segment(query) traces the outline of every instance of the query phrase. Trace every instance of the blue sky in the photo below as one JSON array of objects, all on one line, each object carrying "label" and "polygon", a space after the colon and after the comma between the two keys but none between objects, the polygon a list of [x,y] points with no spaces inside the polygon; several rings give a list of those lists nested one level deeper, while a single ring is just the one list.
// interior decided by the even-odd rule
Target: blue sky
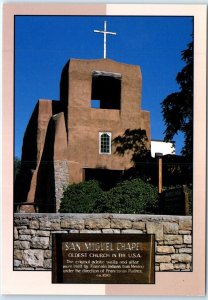
[{"label": "blue sky", "polygon": [[[185,64],[181,59],[181,51],[185,49],[190,41],[193,25],[191,17],[139,17],[81,16],[15,16],[15,155],[21,158],[21,150],[23,138],[26,127],[36,103],[41,98],[59,100],[59,83],[62,69],[69,58],[92,59],[103,58],[103,35],[94,33],[94,29],[103,29],[104,20],[107,20],[107,27],[109,31],[117,32],[117,36],[107,36],[107,58],[129,64],[140,65],[142,76],[142,109],[150,111],[151,125],[151,139],[163,140],[165,127],[162,116],[160,104],[166,96],[179,89],[175,79],[177,74]],[[184,142],[181,135],[173,137],[176,142],[176,152],[178,155]]]}]

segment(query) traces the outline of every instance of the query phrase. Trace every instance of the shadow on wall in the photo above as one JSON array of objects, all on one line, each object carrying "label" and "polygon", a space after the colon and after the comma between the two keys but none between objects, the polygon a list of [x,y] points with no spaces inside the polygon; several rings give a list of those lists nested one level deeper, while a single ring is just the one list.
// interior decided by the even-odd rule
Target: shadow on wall
[{"label": "shadow on wall", "polygon": [[40,164],[38,171],[37,178],[37,186],[35,196],[35,203],[37,203],[39,208],[39,212],[50,212],[48,213],[56,212],[55,195],[55,189],[54,166],[54,151],[55,129],[55,125],[52,117],[48,125],[45,143]]},{"label": "shadow on wall", "polygon": [[26,129],[23,141],[22,153],[21,164],[20,170],[16,178],[14,186],[14,202],[17,203],[21,202],[25,202],[27,201],[27,197],[30,187],[30,185],[33,173],[37,166],[37,147],[36,145],[37,141],[38,117],[38,108],[39,110],[38,103],[37,103],[31,117]]},{"label": "shadow on wall", "polygon": [[113,153],[120,156],[124,156],[126,153],[131,154],[131,162],[133,163],[133,167],[125,171],[124,176],[124,180],[134,179],[138,177],[145,181],[147,181],[153,184],[156,182],[155,173],[155,160],[151,156],[151,152],[149,148],[149,143],[148,138],[146,134],[146,130],[140,129],[135,129],[131,130],[127,128],[123,134],[113,139],[112,143],[115,147],[115,152]]},{"label": "shadow on wall", "polygon": [[124,172],[121,170],[111,170],[103,168],[97,168],[95,169],[87,168],[83,171],[85,171],[85,181],[96,180],[99,182],[101,187],[103,191],[107,191],[113,188],[114,187],[123,180],[123,176]]},{"label": "shadow on wall", "polygon": [[61,75],[60,84],[60,100],[64,102],[65,103],[67,103],[68,99],[68,95],[69,79],[69,68],[70,60],[68,60],[64,67],[63,67]]},{"label": "shadow on wall", "polygon": [[70,60],[68,60],[64,67],[63,67],[61,75],[60,84],[60,101],[62,104],[63,109],[64,113],[66,127],[67,131],[67,136],[68,134],[68,125],[67,127],[68,119],[68,114],[67,109],[68,105],[69,89],[69,68]]}]

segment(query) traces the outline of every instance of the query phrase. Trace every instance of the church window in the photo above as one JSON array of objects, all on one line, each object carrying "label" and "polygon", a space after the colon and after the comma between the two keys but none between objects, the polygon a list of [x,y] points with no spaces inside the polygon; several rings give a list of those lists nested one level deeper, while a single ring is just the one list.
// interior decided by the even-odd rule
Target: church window
[{"label": "church window", "polygon": [[100,132],[99,135],[99,154],[111,154],[111,133],[109,132]]},{"label": "church window", "polygon": [[91,107],[93,108],[106,109],[113,109],[120,110],[121,106],[121,74],[119,73],[108,72],[102,71],[93,71],[92,74],[91,100]]}]

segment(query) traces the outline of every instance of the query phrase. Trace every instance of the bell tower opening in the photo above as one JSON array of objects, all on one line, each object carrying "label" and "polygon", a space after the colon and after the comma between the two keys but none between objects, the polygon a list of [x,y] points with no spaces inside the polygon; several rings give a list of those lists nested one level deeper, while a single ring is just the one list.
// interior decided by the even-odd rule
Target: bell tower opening
[{"label": "bell tower opening", "polygon": [[108,109],[113,109],[120,110],[121,106],[121,74],[119,73],[115,73],[99,71],[94,71],[92,74],[92,79],[91,100],[91,107],[93,108]]}]

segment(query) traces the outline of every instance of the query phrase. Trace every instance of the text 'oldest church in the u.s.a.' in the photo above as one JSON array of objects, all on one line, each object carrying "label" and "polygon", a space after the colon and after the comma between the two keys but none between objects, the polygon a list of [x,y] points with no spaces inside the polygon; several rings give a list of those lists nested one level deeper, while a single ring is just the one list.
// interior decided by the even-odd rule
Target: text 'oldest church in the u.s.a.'
[{"label": "text 'oldest church in the u.s.a.'", "polygon": [[71,183],[78,183],[86,180],[97,179],[104,182],[112,183],[119,179],[123,171],[131,167],[132,163],[129,155],[120,156],[116,154],[112,143],[113,139],[124,133],[126,129],[144,129],[150,142],[150,113],[141,109],[142,76],[139,66],[131,65],[118,62],[106,58],[104,52],[104,58],[94,60],[72,59],[64,66],[61,76],[60,85],[60,101],[40,99],[35,107],[25,132],[22,150],[22,164],[20,172],[16,179],[15,186],[15,207],[21,212],[58,212],[64,187]]}]

